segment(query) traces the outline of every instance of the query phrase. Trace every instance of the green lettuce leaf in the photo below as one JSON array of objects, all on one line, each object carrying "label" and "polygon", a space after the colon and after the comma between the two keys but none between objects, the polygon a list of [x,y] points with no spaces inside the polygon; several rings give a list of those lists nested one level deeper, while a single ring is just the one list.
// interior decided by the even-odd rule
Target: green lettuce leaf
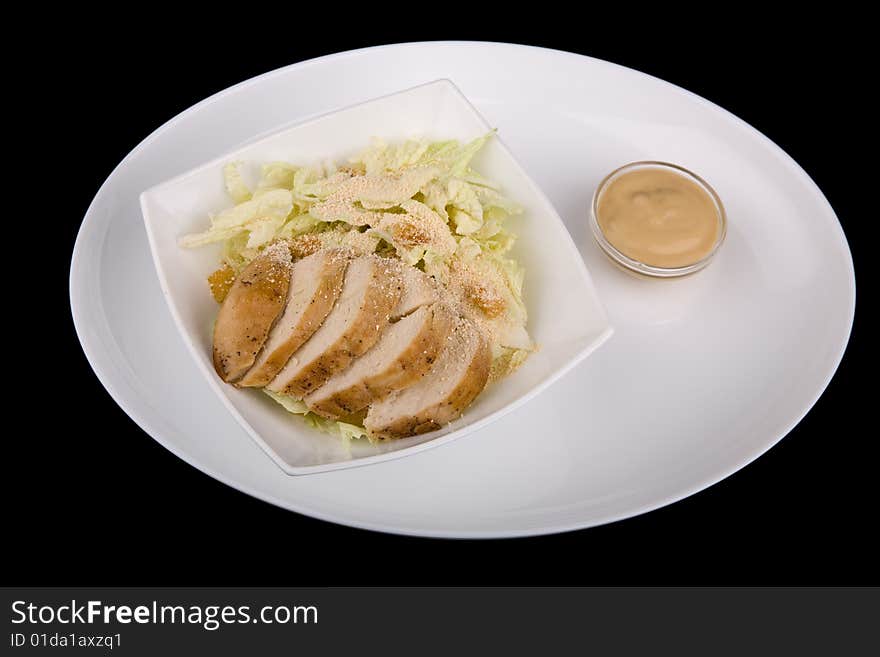
[{"label": "green lettuce leaf", "polygon": [[364,427],[344,422],[329,420],[311,412],[303,402],[286,395],[279,394],[264,388],[263,392],[278,403],[290,413],[302,416],[307,425],[318,430],[338,437],[347,443],[353,440],[368,436]]},{"label": "green lettuce leaf", "polygon": [[237,163],[233,162],[225,165],[223,171],[226,190],[232,200],[236,203],[241,203],[250,200],[252,195],[251,191],[243,180]]},{"label": "green lettuce leaf", "polygon": [[[229,239],[245,231],[257,230],[258,234],[257,239],[258,245],[266,242],[266,222],[271,221],[275,231],[279,229],[293,208],[293,201],[290,190],[276,189],[268,192],[257,198],[244,201],[222,212],[211,218],[211,227],[205,232],[183,237],[180,241],[181,246],[191,248]],[[253,248],[254,243],[247,248]]]}]

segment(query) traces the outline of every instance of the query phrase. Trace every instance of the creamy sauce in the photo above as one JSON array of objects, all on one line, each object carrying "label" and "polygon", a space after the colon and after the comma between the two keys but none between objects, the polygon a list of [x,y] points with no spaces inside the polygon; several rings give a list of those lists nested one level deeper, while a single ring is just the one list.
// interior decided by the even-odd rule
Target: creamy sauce
[{"label": "creamy sauce", "polygon": [[651,167],[634,170],[620,175],[609,183],[599,197],[596,218],[604,237],[620,252],[632,259],[653,267],[672,268],[685,267],[701,260],[711,252],[719,238],[720,226],[718,209],[708,192],[695,182],[682,175],[664,168]]}]

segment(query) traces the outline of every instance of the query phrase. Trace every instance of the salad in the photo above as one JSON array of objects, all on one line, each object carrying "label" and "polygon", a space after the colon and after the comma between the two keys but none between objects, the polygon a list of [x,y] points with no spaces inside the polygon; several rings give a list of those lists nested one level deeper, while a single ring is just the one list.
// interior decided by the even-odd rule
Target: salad
[{"label": "salad", "polygon": [[[484,333],[491,348],[490,382],[506,376],[522,364],[535,347],[527,329],[527,313],[523,298],[524,269],[509,255],[516,238],[507,226],[507,219],[523,210],[472,166],[473,159],[493,136],[492,132],[469,142],[414,140],[391,143],[376,138],[365,150],[341,163],[329,162],[313,165],[277,161],[261,164],[258,175],[250,176],[244,163],[228,162],[223,171],[231,206],[210,217],[210,226],[202,232],[185,236],[179,242],[186,249],[221,243],[221,263],[208,280],[213,297],[221,304],[240,273],[271,245],[285,241],[295,261],[325,249],[343,248],[362,255],[375,254],[417,268],[439,282],[465,315]],[[369,435],[361,423],[320,417],[302,399],[265,389],[265,393],[316,428],[349,439]]]}]

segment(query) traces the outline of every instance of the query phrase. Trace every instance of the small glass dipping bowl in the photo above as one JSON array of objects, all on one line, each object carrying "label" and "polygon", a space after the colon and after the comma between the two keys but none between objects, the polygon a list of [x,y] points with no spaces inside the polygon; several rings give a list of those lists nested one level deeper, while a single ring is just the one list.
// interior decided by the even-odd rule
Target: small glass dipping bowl
[{"label": "small glass dipping bowl", "polygon": [[[666,278],[682,276],[699,271],[709,264],[725,239],[727,224],[725,209],[715,190],[704,180],[689,170],[674,164],[658,161],[638,161],[621,166],[610,173],[600,183],[594,193],[591,206],[590,227],[597,242],[608,257],[615,263],[629,271],[651,277]],[[710,251],[702,258],[692,263],[677,267],[661,267],[638,261],[624,254],[608,241],[603,232],[598,219],[599,211],[599,202],[603,193],[613,181],[622,175],[640,169],[663,169],[684,177],[697,185],[705,191],[716,207],[719,228],[716,240]]]}]

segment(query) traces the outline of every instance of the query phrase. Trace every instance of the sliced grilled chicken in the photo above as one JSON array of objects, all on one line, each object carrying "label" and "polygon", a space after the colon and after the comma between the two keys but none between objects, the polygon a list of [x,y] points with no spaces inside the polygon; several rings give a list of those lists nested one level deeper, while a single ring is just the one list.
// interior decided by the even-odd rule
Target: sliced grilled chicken
[{"label": "sliced grilled chicken", "polygon": [[289,250],[284,243],[279,242],[268,247],[242,271],[231,287],[220,309],[215,323],[213,339],[213,363],[218,374],[224,381],[232,383],[237,381],[250,369],[263,346],[272,327],[283,310],[287,299],[291,273],[291,258]]},{"label": "sliced grilled chicken", "polygon": [[399,268],[403,282],[403,291],[399,302],[392,315],[392,320],[404,317],[420,307],[434,303],[443,298],[443,290],[441,285],[431,276],[414,267],[396,261]]},{"label": "sliced grilled chicken", "polygon": [[305,397],[304,401],[313,412],[328,418],[334,419],[355,413],[365,408],[373,402],[415,383],[428,371],[445,345],[457,317],[445,304],[439,303],[421,307],[385,329],[377,343],[346,370],[336,375],[315,391]]},{"label": "sliced grilled chicken", "polygon": [[335,374],[347,368],[353,360],[366,352],[379,338],[400,298],[402,285],[398,270],[386,259],[371,255],[358,257],[349,263],[340,297],[320,328],[291,357],[285,366],[267,387],[270,390],[300,398],[319,387]]},{"label": "sliced grilled chicken", "polygon": [[239,385],[249,387],[261,387],[270,383],[287,363],[291,355],[303,345],[322,324],[336,302],[342,289],[345,271],[353,252],[341,249],[329,249],[320,251],[297,262],[293,265],[287,303],[284,312],[273,328],[265,345],[254,365],[240,381]]},{"label": "sliced grilled chicken", "polygon": [[472,321],[462,318],[458,318],[443,350],[429,372],[413,385],[401,391],[394,393],[372,405],[365,419],[365,426],[372,435],[380,439],[399,438],[420,434],[435,430],[460,416],[463,411],[483,389],[487,380],[491,364],[491,351],[487,339]]}]

